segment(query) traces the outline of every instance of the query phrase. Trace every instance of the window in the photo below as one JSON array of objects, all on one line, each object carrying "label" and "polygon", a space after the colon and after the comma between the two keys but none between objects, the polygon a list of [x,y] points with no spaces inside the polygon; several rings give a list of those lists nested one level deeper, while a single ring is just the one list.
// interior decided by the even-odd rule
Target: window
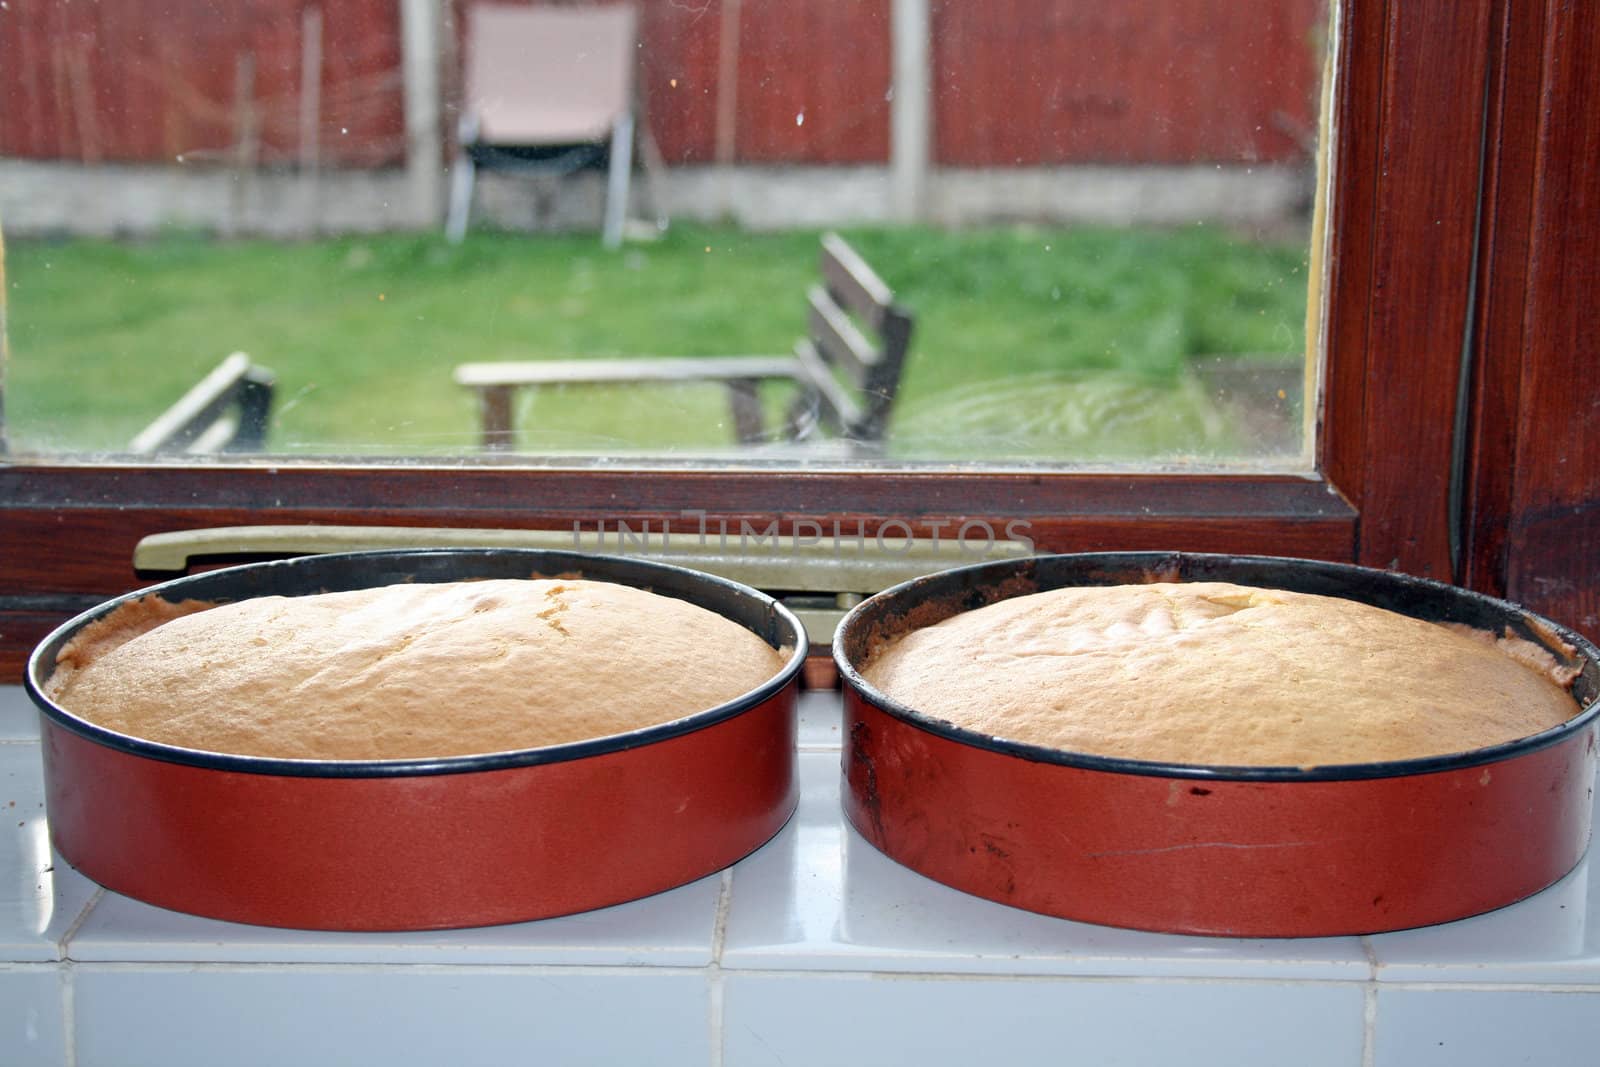
[{"label": "window", "polygon": [[[1045,550],[1181,548],[1349,559],[1449,578],[1464,566],[1462,493],[1458,401],[1474,274],[1486,83],[1500,87],[1490,118],[1538,93],[1539,79],[1506,74],[1508,13],[1495,3],[1442,5],[1411,0],[1347,0],[1338,12],[1339,72],[1334,83],[1323,389],[1307,442],[1310,465],[1214,469],[1209,464],[1175,463],[1144,470],[1006,464],[980,469],[954,459],[874,468],[849,462],[539,462],[500,458],[464,466],[438,460],[180,464],[25,457],[0,471],[3,612],[6,661],[14,669],[32,633],[61,614],[66,600],[118,591],[132,583],[128,556],[137,537],[160,530],[242,523],[319,521],[564,528],[605,518],[670,519],[692,510],[738,521],[861,520],[869,529],[891,517],[920,528],[971,517],[1026,521],[1034,544]],[[1516,215],[1517,203],[1490,203],[1491,220]]]},{"label": "window", "polygon": [[[234,348],[248,352],[266,421],[247,444],[274,455],[470,457],[481,443],[543,461],[622,456],[728,462],[1037,465],[1306,466],[1307,311],[1320,312],[1319,136],[1330,35],[1326,0],[1096,4],[1029,0],[999,18],[979,4],[523,3],[321,4],[305,0],[169,8],[137,2],[122,15],[48,3],[12,13],[5,90],[18,118],[0,128],[15,187],[4,208],[14,236],[10,439],[18,454],[144,452],[173,442],[154,417]],[[887,277],[898,309],[891,335],[814,300],[819,226],[842,228],[861,271]],[[603,217],[606,248],[590,234],[496,232],[492,226],[595,224]],[[768,355],[745,379],[727,356]],[[449,173],[448,243],[438,228]],[[622,117],[635,134],[606,141]]]}]

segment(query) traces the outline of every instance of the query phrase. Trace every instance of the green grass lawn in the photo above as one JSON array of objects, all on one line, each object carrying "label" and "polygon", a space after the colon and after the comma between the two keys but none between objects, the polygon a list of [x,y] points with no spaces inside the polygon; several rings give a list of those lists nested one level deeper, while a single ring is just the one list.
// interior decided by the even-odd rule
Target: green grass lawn
[{"label": "green grass lawn", "polygon": [[[12,444],[20,450],[116,450],[230,350],[245,350],[279,377],[272,447],[284,452],[436,455],[474,450],[477,418],[471,397],[450,382],[453,364],[471,360],[784,353],[804,328],[803,291],[815,279],[818,233],[750,234],[730,228],[676,225],[659,241],[606,253],[592,235],[538,236],[479,233],[453,248],[434,235],[347,237],[310,242],[222,241],[177,235],[151,241],[12,241],[7,265],[11,359],[5,389]],[[1080,459],[1225,454],[1237,444],[1231,425],[1187,371],[1198,357],[1235,353],[1294,363],[1304,351],[1305,246],[1253,243],[1208,226],[1178,230],[878,228],[843,231],[918,318],[892,432],[892,453],[903,457]],[[523,448],[556,451],[720,448],[734,439],[721,390],[715,386],[619,387],[524,391],[519,421]]]}]

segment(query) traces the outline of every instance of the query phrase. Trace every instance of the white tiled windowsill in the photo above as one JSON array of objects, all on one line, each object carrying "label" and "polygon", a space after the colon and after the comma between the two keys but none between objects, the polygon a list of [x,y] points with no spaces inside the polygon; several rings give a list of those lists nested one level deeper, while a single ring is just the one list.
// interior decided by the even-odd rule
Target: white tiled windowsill
[{"label": "white tiled windowsill", "polygon": [[943,1064],[1006,1057],[1025,1062],[1428,1064],[1587,1063],[1600,1052],[1600,943],[1600,877],[1590,881],[1588,861],[1543,894],[1493,914],[1437,927],[1372,937],[1250,941],[1148,934],[1047,918],[967,896],[897,867],[847,827],[839,811],[839,699],[827,693],[802,698],[800,811],[773,841],[726,872],[645,900],[561,919],[481,929],[410,934],[346,934],[257,928],[180,915],[101,890],[51,854],[47,841],[35,713],[19,689],[0,687],[0,1035],[0,1064],[348,1063]]}]

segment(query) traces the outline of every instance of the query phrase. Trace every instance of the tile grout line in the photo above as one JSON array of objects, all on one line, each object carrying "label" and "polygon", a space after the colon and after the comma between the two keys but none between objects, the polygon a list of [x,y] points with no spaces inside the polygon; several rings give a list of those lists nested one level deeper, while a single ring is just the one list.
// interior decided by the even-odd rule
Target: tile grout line
[{"label": "tile grout line", "polygon": [[61,966],[61,984],[64,1067],[76,1067],[77,1061],[76,1036],[77,1032],[76,1017],[75,969],[70,960],[63,962]]},{"label": "tile grout line", "polygon": [[62,934],[57,943],[58,960],[67,963],[72,962],[69,953],[69,943],[76,935],[107,891],[103,886],[97,886],[79,913]]},{"label": "tile grout line", "polygon": [[107,891],[103,886],[97,886],[79,913],[63,932],[57,944],[57,950],[62,976],[62,1016],[64,1051],[64,1067],[76,1067],[77,1061],[76,1037],[78,1029],[76,1017],[76,967],[69,954],[69,945]]},{"label": "tile grout line", "polygon": [[733,870],[730,866],[723,869],[719,877],[719,890],[714,916],[711,949],[711,959],[706,969],[708,988],[709,1058],[710,1067],[724,1067],[724,1051],[725,998],[721,963],[725,944],[732,897]]},{"label": "tile grout line", "polygon": [[[1250,973],[1230,976],[1127,973],[1029,973],[934,970],[887,970],[880,967],[794,967],[775,964],[734,968],[737,975],[770,978],[872,978],[890,982],[944,982],[1133,985],[1294,986],[1303,988],[1352,987],[1381,991],[1543,993],[1600,996],[1600,987],[1591,982],[1537,983],[1385,981],[1380,987],[1366,979],[1334,976],[1302,977]],[[55,961],[55,965],[92,966],[96,971],[117,972],[173,971],[194,972],[291,972],[324,974],[400,970],[431,974],[467,971],[493,974],[685,976],[707,976],[709,965],[528,964],[507,962],[481,963],[292,961],[282,960],[228,961],[185,959],[140,958],[136,959],[68,959]],[[49,966],[51,961],[6,961],[17,966]]]},{"label": "tile grout line", "polygon": [[1379,962],[1376,949],[1372,942],[1371,935],[1363,934],[1356,937],[1369,968],[1368,980],[1375,986],[1379,976]]},{"label": "tile grout line", "polygon": [[1375,983],[1368,983],[1363,992],[1363,1035],[1361,1061],[1363,1067],[1375,1067],[1375,1031],[1377,1012],[1377,989]]},{"label": "tile grout line", "polygon": [[606,978],[620,976],[643,977],[705,977],[705,964],[695,966],[536,964],[513,963],[351,962],[267,960],[247,961],[220,961],[147,957],[115,959],[67,959],[59,963],[76,967],[89,965],[95,972],[145,974],[154,972],[195,974],[218,973],[286,973],[308,975],[344,976],[380,973],[395,974],[438,975],[464,974],[562,977],[587,976]]},{"label": "tile grout line", "polygon": [[733,877],[733,869],[731,865],[721,871],[719,877],[719,892],[714,917],[711,966],[720,969],[726,938],[726,933],[731,905]]},{"label": "tile grout line", "polygon": [[[345,962],[324,960],[275,960],[229,961],[164,958],[97,959],[67,959],[59,962],[110,972],[177,971],[190,972],[282,972],[342,974],[380,970],[436,974],[467,972],[494,974],[684,976],[705,975],[718,965],[613,965],[542,963]],[[962,982],[995,983],[1224,985],[1326,987],[1366,987],[1365,980],[1335,977],[1286,977],[1275,975],[1201,976],[1122,973],[1084,974],[887,970],[880,968],[768,966],[735,967],[734,974],[761,977],[796,978],[853,978],[865,976],[892,982]],[[1449,983],[1435,986],[1396,983],[1396,988],[1505,992],[1512,991],[1597,993],[1592,985],[1535,986]]]},{"label": "tile grout line", "polygon": [[1433,982],[1417,979],[1413,980],[1388,980],[1374,984],[1374,988],[1386,991],[1441,992],[1489,992],[1496,993],[1519,992],[1532,993],[1593,994],[1600,993],[1600,987],[1591,981],[1555,982],[1461,981],[1443,981]]},{"label": "tile grout line", "polygon": [[1369,935],[1361,935],[1358,940],[1369,965],[1369,979],[1364,983],[1363,994],[1363,1018],[1362,1067],[1375,1067],[1375,1036],[1377,1014],[1378,978],[1378,961],[1376,952]]}]

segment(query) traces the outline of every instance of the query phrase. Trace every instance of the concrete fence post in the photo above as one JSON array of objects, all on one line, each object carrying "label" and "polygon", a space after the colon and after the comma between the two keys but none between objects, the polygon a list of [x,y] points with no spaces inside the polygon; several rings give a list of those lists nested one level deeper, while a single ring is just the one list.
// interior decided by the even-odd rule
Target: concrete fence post
[{"label": "concrete fence post", "polygon": [[406,144],[405,163],[409,203],[406,215],[417,227],[429,228],[440,224],[443,208],[444,173],[441,92],[441,39],[442,15],[441,0],[400,0]]},{"label": "concrete fence post", "polygon": [[891,13],[892,71],[890,174],[890,217],[900,221],[916,221],[925,217],[932,140],[931,61],[931,25],[928,0],[893,0]]}]

